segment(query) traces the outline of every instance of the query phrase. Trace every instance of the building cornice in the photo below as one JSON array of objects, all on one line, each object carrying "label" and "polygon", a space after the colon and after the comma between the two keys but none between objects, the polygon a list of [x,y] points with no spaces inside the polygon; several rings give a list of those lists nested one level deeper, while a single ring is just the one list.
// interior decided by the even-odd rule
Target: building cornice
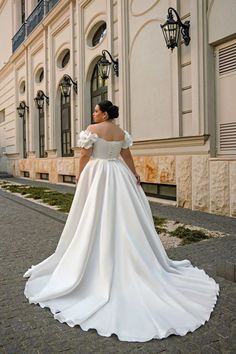
[{"label": "building cornice", "polygon": [[132,148],[132,150],[149,149],[169,148],[184,147],[203,146],[209,138],[209,135],[205,134],[205,135],[196,136],[176,137],[172,138],[160,139],[144,140],[134,141]]},{"label": "building cornice", "polygon": [[0,70],[0,76],[2,80],[4,76],[7,75],[8,75],[9,71],[13,71],[12,70],[13,63],[9,60]]},{"label": "building cornice", "polygon": [[42,23],[41,21],[43,27],[49,26],[51,23],[58,20],[57,16],[62,12],[64,11],[67,6],[69,11],[69,6],[72,1],[73,3],[73,0],[62,0],[64,1],[59,1],[56,6],[52,9],[42,21]]},{"label": "building cornice", "polygon": [[20,156],[20,154],[16,152],[14,153],[6,153],[5,156],[9,159],[18,159]]}]

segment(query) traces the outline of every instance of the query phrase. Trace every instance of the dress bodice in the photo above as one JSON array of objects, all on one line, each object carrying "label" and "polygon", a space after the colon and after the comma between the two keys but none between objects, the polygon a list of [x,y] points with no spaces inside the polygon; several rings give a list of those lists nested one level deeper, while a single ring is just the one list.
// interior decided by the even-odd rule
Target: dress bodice
[{"label": "dress bodice", "polygon": [[98,138],[94,145],[92,154],[93,158],[112,159],[116,159],[118,158],[122,147],[123,141],[108,141],[101,138]]},{"label": "dress bodice", "polygon": [[126,131],[123,132],[125,132],[125,136],[123,140],[117,140],[109,141],[99,137],[96,133],[92,133],[86,130],[85,131],[81,131],[79,135],[78,146],[89,149],[87,148],[93,147],[92,153],[92,157],[94,158],[105,159],[111,160],[118,159],[120,152],[123,147],[123,149],[127,148],[132,145],[132,139],[130,134]]}]

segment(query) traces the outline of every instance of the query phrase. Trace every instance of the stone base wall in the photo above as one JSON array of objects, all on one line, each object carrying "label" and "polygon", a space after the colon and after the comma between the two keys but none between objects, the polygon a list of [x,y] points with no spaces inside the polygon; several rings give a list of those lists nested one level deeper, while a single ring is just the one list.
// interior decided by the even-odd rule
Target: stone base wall
[{"label": "stone base wall", "polygon": [[[137,171],[141,176],[141,181],[146,182],[170,184],[175,184],[177,187],[177,205],[181,207],[223,215],[236,217],[236,159],[211,158],[207,155],[191,155],[141,156],[135,155],[134,160]],[[16,176],[22,176],[24,171],[29,171],[31,179],[36,179],[39,173],[49,173],[49,182],[57,183],[62,181],[62,175],[76,175],[79,167],[79,157],[77,152],[75,157],[59,158],[39,158],[16,160],[9,160],[9,172]]]},{"label": "stone base wall", "polygon": [[23,171],[29,172],[30,178],[34,180],[37,179],[38,174],[43,173],[49,173],[49,182],[53,183],[57,183],[62,181],[62,175],[76,175],[78,171],[79,159],[78,157],[62,157],[60,158],[51,158],[29,159],[19,160],[18,164],[19,176],[23,175]]}]

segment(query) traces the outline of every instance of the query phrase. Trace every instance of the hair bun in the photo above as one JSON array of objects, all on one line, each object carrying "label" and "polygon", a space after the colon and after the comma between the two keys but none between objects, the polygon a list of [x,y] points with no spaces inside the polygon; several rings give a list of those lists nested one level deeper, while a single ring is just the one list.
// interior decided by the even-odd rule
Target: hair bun
[{"label": "hair bun", "polygon": [[119,108],[115,105],[113,105],[107,109],[107,112],[110,118],[117,118],[119,115]]}]

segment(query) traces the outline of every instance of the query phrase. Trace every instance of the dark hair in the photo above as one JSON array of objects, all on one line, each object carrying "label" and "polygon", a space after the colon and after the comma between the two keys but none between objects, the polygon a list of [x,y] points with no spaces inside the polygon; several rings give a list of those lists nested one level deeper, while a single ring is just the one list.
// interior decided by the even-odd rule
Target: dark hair
[{"label": "dark hair", "polygon": [[99,108],[100,107],[101,112],[107,112],[108,116],[108,119],[113,119],[118,117],[119,115],[119,108],[117,106],[113,105],[111,101],[107,100],[105,100],[98,103]]}]

